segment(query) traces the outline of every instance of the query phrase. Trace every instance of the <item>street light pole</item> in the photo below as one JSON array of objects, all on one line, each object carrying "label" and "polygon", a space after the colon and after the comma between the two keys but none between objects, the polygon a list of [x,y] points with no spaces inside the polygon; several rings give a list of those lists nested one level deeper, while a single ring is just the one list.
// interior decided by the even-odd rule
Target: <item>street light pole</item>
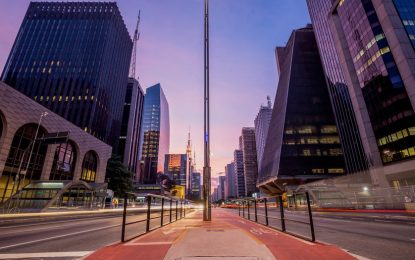
[{"label": "street light pole", "polygon": [[211,186],[211,179],[210,156],[210,126],[209,103],[209,29],[208,0],[205,0],[204,3],[204,157],[203,180],[203,189],[204,200],[203,221],[211,221],[211,198],[210,194]]}]

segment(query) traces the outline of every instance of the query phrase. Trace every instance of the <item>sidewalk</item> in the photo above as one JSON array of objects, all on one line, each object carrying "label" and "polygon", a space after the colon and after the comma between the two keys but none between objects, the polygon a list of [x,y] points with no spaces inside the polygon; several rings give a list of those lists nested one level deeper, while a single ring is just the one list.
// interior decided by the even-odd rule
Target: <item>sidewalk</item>
[{"label": "sidewalk", "polygon": [[338,259],[356,259],[336,246],[308,242],[264,226],[243,219],[223,209],[212,209],[212,222],[202,222],[202,212],[193,213],[187,218],[161,228],[140,237],[124,244],[117,244],[105,247],[88,256],[86,260],[117,259],[136,259],[157,260],[162,259],[171,260],[180,259],[187,260],[196,259],[201,260],[205,258],[211,260],[219,259],[268,260],[276,259],[280,260],[289,259]]}]

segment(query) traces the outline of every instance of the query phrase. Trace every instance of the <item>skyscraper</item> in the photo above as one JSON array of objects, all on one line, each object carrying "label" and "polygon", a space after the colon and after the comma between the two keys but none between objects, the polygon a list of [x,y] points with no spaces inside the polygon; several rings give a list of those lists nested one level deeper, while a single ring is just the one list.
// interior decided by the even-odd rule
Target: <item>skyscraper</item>
[{"label": "skyscraper", "polygon": [[237,194],[236,189],[237,188],[236,183],[235,164],[234,162],[231,163],[226,165],[225,168],[225,174],[226,178],[225,183],[225,199],[234,198],[236,198]]},{"label": "skyscraper", "polygon": [[234,153],[234,163],[236,178],[236,184],[237,190],[236,190],[238,199],[246,196],[245,187],[244,167],[243,154],[242,150],[235,150]]},{"label": "skyscraper", "polygon": [[243,127],[241,135],[241,148],[243,155],[244,174],[245,186],[245,191],[247,196],[250,196],[257,191],[256,185],[257,181],[258,173],[257,158],[255,136],[255,128],[251,127]]},{"label": "skyscraper", "polygon": [[312,21],[317,44],[319,48],[321,59],[326,76],[326,80],[339,134],[344,155],[345,160],[346,172],[351,173],[363,172],[367,170],[369,165],[362,142],[352,102],[344,74],[341,67],[335,44],[334,39],[330,31],[330,27],[327,14],[330,12],[331,4],[331,0],[307,0],[310,16]]},{"label": "skyscraper", "polygon": [[226,181],[226,177],[224,176],[219,176],[218,194],[218,199],[223,200],[225,199],[225,193]]},{"label": "skyscraper", "polygon": [[174,181],[176,185],[180,185],[181,186],[186,187],[187,183],[186,172],[187,174],[187,155],[185,154],[165,154],[165,159],[164,174],[168,175],[170,179]]},{"label": "skyscraper", "polygon": [[144,100],[144,104],[142,128],[143,141],[142,158],[144,162],[143,179],[143,184],[155,184],[157,180],[157,174],[164,172],[164,164],[165,154],[169,153],[170,130],[169,119],[169,108],[168,103],[160,84],[153,85],[155,86],[147,88]]},{"label": "skyscraper", "polygon": [[122,112],[132,48],[132,42],[116,3],[102,2],[31,2],[17,36],[1,77],[3,81],[54,112],[75,124],[87,132],[116,147],[121,124]]},{"label": "skyscraper", "polygon": [[262,158],[264,150],[266,139],[268,132],[269,125],[271,120],[272,112],[272,107],[270,98],[268,95],[267,100],[267,106],[261,106],[257,116],[256,117],[254,121],[255,125],[255,136],[256,146],[257,156],[257,160],[258,170],[260,167]]},{"label": "skyscraper", "polygon": [[331,31],[335,40],[335,45],[339,55],[340,61],[352,99],[360,132],[369,163],[372,169],[381,169],[377,171],[370,170],[374,186],[388,186],[392,184],[397,187],[414,183],[415,177],[413,173],[415,169],[415,89],[415,68],[414,63],[415,51],[414,46],[415,38],[414,34],[415,2],[408,0],[374,1],[347,0],[334,3],[331,7],[328,16]]},{"label": "skyscraper", "polygon": [[186,185],[186,196],[190,196],[192,191],[192,178],[193,168],[192,151],[191,146],[190,131],[189,129],[188,138],[186,149],[187,162],[186,173],[186,180],[187,178]]},{"label": "skyscraper", "polygon": [[191,185],[191,199],[194,200],[199,200],[201,197],[201,173],[199,172],[192,172]]},{"label": "skyscraper", "polygon": [[133,78],[129,78],[125,98],[123,114],[118,146],[118,155],[120,155],[123,162],[128,168],[128,169],[134,173],[134,180],[138,182],[138,176],[140,169],[140,160],[141,152],[140,150],[142,142],[140,141],[141,135],[141,127],[143,112],[144,93],[138,81]]},{"label": "skyscraper", "polygon": [[279,73],[279,82],[263,159],[258,184],[264,193],[278,193],[306,182],[334,176],[338,176],[345,173],[344,161],[328,91],[320,58],[312,27],[309,25],[304,28],[294,30],[286,46],[276,48],[277,65]]}]

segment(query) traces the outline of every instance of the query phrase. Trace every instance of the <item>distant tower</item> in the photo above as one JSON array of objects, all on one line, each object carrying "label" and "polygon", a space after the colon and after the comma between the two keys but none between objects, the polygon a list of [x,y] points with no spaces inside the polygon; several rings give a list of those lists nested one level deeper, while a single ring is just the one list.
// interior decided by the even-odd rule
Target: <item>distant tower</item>
[{"label": "distant tower", "polygon": [[192,167],[192,152],[190,134],[190,128],[188,134],[188,139],[186,151],[187,157],[187,165],[186,169],[187,182],[186,186],[187,192],[188,197],[191,193],[191,183]]},{"label": "distant tower", "polygon": [[268,108],[272,108],[272,105],[270,96],[267,96],[267,102]]}]

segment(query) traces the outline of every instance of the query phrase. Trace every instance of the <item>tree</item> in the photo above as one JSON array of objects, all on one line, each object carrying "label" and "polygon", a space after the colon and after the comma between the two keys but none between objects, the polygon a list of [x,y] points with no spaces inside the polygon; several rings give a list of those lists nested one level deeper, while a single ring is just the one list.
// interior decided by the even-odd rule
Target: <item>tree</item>
[{"label": "tree", "polygon": [[120,156],[113,154],[111,158],[108,160],[106,172],[106,177],[109,181],[108,188],[114,191],[115,196],[121,197],[126,192],[131,192],[133,189],[133,184],[132,182],[133,174],[122,162]]}]

